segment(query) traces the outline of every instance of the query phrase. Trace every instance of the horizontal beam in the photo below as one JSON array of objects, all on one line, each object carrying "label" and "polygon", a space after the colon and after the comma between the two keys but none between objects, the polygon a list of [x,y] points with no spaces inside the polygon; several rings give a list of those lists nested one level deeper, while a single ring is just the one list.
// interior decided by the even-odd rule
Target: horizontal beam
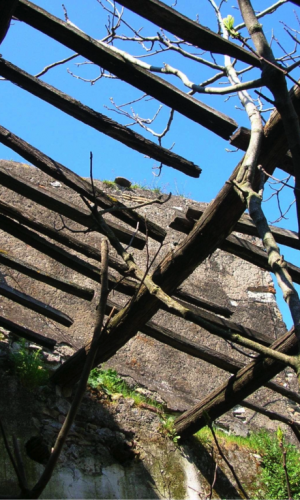
[{"label": "horizontal beam", "polygon": [[73,324],[73,320],[68,316],[59,310],[48,305],[3,283],[0,283],[0,295],[1,295],[19,304],[36,312],[61,324],[67,327],[69,327]]},{"label": "horizontal beam", "polygon": [[78,297],[86,300],[91,301],[94,295],[94,291],[93,289],[81,286],[75,283],[53,275],[49,273],[45,273],[43,270],[32,265],[27,264],[25,261],[18,259],[7,252],[3,250],[0,250],[0,264],[4,265],[9,268],[14,269],[36,280],[47,284],[65,292]]},{"label": "horizontal beam", "polygon": [[188,303],[212,312],[216,314],[219,314],[225,317],[230,317],[234,312],[228,308],[215,303],[206,299],[202,298],[184,290],[179,288],[174,294],[175,297],[184,301]]},{"label": "horizontal beam", "polygon": [[[270,229],[273,235],[276,242],[280,244],[288,246],[295,249],[300,249],[300,241],[297,233],[291,230],[285,229],[271,225],[270,224]],[[259,237],[256,227],[251,218],[248,214],[243,214],[239,220],[234,227],[234,231],[253,236]],[[186,215],[187,219],[198,220],[203,214],[203,210],[197,210],[193,208],[188,208]]]},{"label": "horizontal beam", "polygon": [[139,222],[139,231],[160,242],[163,241],[166,235],[166,231],[156,224],[149,220],[145,221],[145,218],[133,210],[127,209],[125,205],[117,201],[94,185],[94,191],[91,183],[79,176],[69,169],[46,155],[6,129],[0,126],[0,142],[13,150],[48,175],[56,179],[91,201],[101,208],[111,210],[113,216],[125,222],[132,227],[136,227]]},{"label": "horizontal beam", "polygon": [[205,51],[227,55],[242,61],[253,66],[260,67],[260,62],[258,57],[239,46],[227,40],[196,22],[190,19],[158,0],[144,0],[141,2],[134,0],[118,0],[119,3],[164,29],[172,33],[178,37]]},{"label": "horizontal beam", "polygon": [[4,328],[9,331],[19,336],[20,337],[52,350],[55,346],[57,342],[53,339],[45,337],[45,336],[35,332],[28,328],[17,324],[1,316],[0,317],[0,327]]},{"label": "horizontal beam", "polygon": [[[73,204],[53,191],[51,191],[45,187],[42,189],[14,173],[13,169],[14,163],[0,160],[0,184],[13,191],[65,217],[93,231],[102,232],[100,227],[95,221],[92,215],[91,211]],[[139,249],[143,249],[147,240],[138,234],[133,237],[133,232],[116,224],[108,220],[107,224],[119,239],[120,241]],[[6,167],[8,163],[9,168]]]},{"label": "horizontal beam", "polygon": [[[40,222],[36,218],[29,216],[19,209],[1,200],[0,201],[0,214],[13,218],[22,224],[42,234],[47,236],[56,241],[86,256],[99,262],[101,262],[101,254],[100,250],[77,239],[66,232],[56,230],[51,226],[45,223]],[[127,271],[127,266],[119,260],[110,255],[108,259],[109,266],[122,274]]]},{"label": "horizontal beam", "polygon": [[203,103],[145,69],[125,59],[122,55],[115,52],[107,45],[97,41],[76,28],[26,0],[20,0],[15,14],[18,18],[85,57],[97,65],[107,70],[123,80],[155,98],[159,101],[199,124],[202,125],[227,140],[237,127],[237,123],[232,119]]}]

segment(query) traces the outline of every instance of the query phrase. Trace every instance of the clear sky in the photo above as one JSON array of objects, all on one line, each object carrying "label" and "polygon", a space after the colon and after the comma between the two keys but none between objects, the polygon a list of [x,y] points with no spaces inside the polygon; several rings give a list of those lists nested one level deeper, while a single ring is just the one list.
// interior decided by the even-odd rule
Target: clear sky
[{"label": "clear sky", "polygon": [[[74,119],[9,82],[1,81],[1,125],[53,158],[82,176],[89,177],[89,155],[92,150],[94,157],[94,178],[112,180],[117,176],[125,176],[133,182],[150,188],[159,187],[165,192],[180,194],[198,201],[212,201],[242,156],[242,152],[227,152],[226,149],[232,150],[229,143],[176,112],[169,132],[161,144],[168,149],[174,144],[173,151],[192,161],[203,169],[200,179],[193,179],[165,165],[159,178],[153,175],[156,162],[136,152]],[[107,109],[112,107],[111,98],[119,105],[142,96],[142,92],[119,80],[104,77],[92,85],[77,78],[71,74],[87,79],[92,79],[99,75],[99,68],[85,62],[85,58],[79,57],[46,73],[41,79],[98,111],[125,125],[129,123],[129,119]],[[69,56],[73,52],[62,45],[21,22],[14,21],[0,49],[1,56],[31,74],[37,74],[46,66]],[[107,35],[108,13],[102,7],[99,0],[64,0],[70,21],[93,38],[101,39]],[[295,44],[285,32],[283,21],[297,31],[300,27],[295,12],[299,14],[299,8],[288,1],[275,13],[261,19],[268,41],[274,35],[272,45],[277,56],[284,55],[274,38],[278,38],[287,52],[293,51]],[[169,51],[142,60],[157,66],[168,63],[186,73],[194,83],[200,83],[215,75],[215,71]],[[178,0],[175,8],[213,30],[217,30],[216,18],[208,0]],[[196,97],[234,119],[241,126],[249,127],[249,122],[237,99],[220,96],[201,96]],[[155,35],[159,31],[158,27],[127,11],[123,18],[137,30],[141,27],[143,36]],[[158,101],[153,100],[134,104],[126,109],[146,118],[154,116],[159,106]],[[64,20],[64,12],[60,0],[37,0],[36,4]],[[149,126],[159,134],[164,128],[170,111],[164,105],[155,121]],[[115,45],[135,56],[142,55],[144,51],[137,43],[116,41]],[[229,14],[235,17],[235,23],[241,22],[235,0],[224,3],[222,11],[223,18]],[[278,216],[277,203],[274,197],[265,207],[268,219],[273,222]],[[279,225],[297,231],[295,212],[293,207],[288,216],[288,220],[281,221]],[[0,158],[25,161],[12,151],[0,144]],[[282,251],[286,259],[297,265],[299,260],[295,251],[283,247]],[[279,290],[277,298],[287,326],[292,324]],[[263,10],[272,5],[272,0],[252,1],[255,9]],[[287,207],[294,193],[286,188],[282,194],[283,209]],[[189,91],[175,76],[164,76],[167,80],[185,91]],[[157,143],[155,138],[135,125],[132,129]],[[259,70],[244,75],[244,80],[259,77]],[[275,175],[280,178],[286,177],[284,172],[276,170]],[[124,25],[120,30],[120,34],[129,33]],[[297,68],[293,73],[294,78],[299,79],[299,72]],[[223,65],[222,56],[216,56],[217,62]],[[266,198],[271,193],[267,187]],[[236,68],[241,69],[244,65],[238,64]],[[103,4],[108,7],[107,1],[103,0]],[[270,115],[266,111],[265,120]],[[241,33],[246,36],[245,28]]]}]

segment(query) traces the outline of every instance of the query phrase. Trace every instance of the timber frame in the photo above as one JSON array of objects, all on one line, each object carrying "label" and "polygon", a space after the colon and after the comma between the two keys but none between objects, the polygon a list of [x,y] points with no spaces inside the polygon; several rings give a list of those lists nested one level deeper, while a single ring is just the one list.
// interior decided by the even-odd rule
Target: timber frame
[{"label": "timber frame", "polygon": [[[231,311],[209,301],[181,291],[179,286],[218,247],[266,270],[271,270],[265,254],[262,249],[245,239],[230,234],[234,230],[249,235],[257,235],[256,229],[248,216],[244,214],[245,206],[234,190],[233,184],[241,163],[239,163],[229,179],[213,202],[199,211],[188,209],[186,215],[173,221],[172,227],[187,235],[177,248],[169,253],[156,268],[152,280],[166,293],[188,307],[191,319],[211,333],[218,335],[235,332],[268,346],[271,342],[269,337],[230,321]],[[178,334],[156,324],[150,319],[158,310],[164,307],[155,294],[150,294],[146,287],[127,276],[127,267],[119,258],[109,257],[109,266],[123,278],[119,283],[114,274],[108,275],[111,288],[118,284],[118,290],[136,300],[121,310],[118,304],[107,301],[107,315],[113,308],[117,315],[112,318],[111,327],[112,334],[103,338],[95,360],[96,365],[108,359],[139,331],[191,356],[202,359],[234,375],[222,386],[177,420],[175,429],[183,438],[192,434],[205,424],[205,412],[214,420],[264,385],[300,404],[300,396],[270,380],[284,368],[280,362],[261,356],[246,366],[213,350],[190,341]],[[0,41],[4,39],[12,16],[39,30],[138,88],[217,134],[245,150],[249,141],[249,131],[239,128],[235,121],[140,67],[131,66],[130,71],[121,56],[64,21],[56,18],[27,0],[11,1],[8,9],[6,0],[0,0]],[[142,250],[146,245],[146,236],[162,243],[166,235],[165,230],[114,199],[8,130],[0,125],[0,142],[19,154],[38,168],[104,210],[110,210],[115,219],[108,222],[110,229],[120,241]],[[201,169],[190,161],[153,143],[22,70],[0,57],[0,74],[11,82],[86,124],[128,146],[192,177],[199,177]],[[28,215],[12,205],[0,201],[0,228],[48,256],[96,282],[100,282],[99,267],[86,261],[85,257],[100,263],[102,255],[99,250]],[[122,0],[121,4],[203,49],[236,57],[249,64],[259,67],[260,61],[254,54],[224,39],[176,12],[157,0],[144,0],[142,10],[138,1]],[[101,227],[96,225],[91,212],[68,202],[46,189],[40,190],[4,167],[4,162],[0,161],[0,184],[19,193],[31,200],[94,231],[102,231]],[[265,135],[259,161],[270,175],[281,162],[286,171],[293,172],[280,115],[275,111],[265,126]],[[0,263],[84,300],[92,300],[94,290],[56,277],[1,251]],[[67,326],[72,324],[72,317],[6,285],[0,285],[0,294],[35,311]],[[78,381],[87,353],[86,345],[59,368],[52,377],[53,383],[69,386]],[[56,341],[0,316],[0,326],[50,349]],[[285,353],[294,353],[298,346],[292,330],[278,339],[271,347]],[[299,238],[294,232],[272,227],[276,241],[300,250]],[[291,96],[300,117],[300,87],[291,90]],[[300,283],[300,268],[288,263],[290,273],[296,283]],[[278,419],[290,424],[299,436],[300,425],[279,414]],[[247,400],[244,405],[268,416],[268,412]],[[83,257],[74,257],[68,249],[77,250]],[[128,227],[121,226],[116,219],[126,223]],[[139,234],[133,232],[138,222]],[[231,398],[224,397],[229,391]]]}]

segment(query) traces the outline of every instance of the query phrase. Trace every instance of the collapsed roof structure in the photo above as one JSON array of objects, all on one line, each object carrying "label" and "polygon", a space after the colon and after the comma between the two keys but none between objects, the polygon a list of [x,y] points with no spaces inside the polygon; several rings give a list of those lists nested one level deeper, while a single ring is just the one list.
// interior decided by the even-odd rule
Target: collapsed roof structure
[{"label": "collapsed roof structure", "polygon": [[[245,205],[235,191],[233,183],[240,168],[240,162],[218,195],[202,212],[188,209],[184,217],[175,219],[172,226],[187,235],[175,249],[171,249],[156,267],[150,277],[116,257],[109,257],[109,286],[133,298],[118,312],[118,304],[107,304],[109,312],[115,307],[108,328],[109,334],[100,339],[94,365],[109,359],[139,331],[186,353],[197,356],[233,374],[227,381],[176,420],[176,431],[183,437],[190,435],[206,424],[207,413],[213,421],[264,385],[300,404],[300,396],[270,380],[284,368],[281,362],[261,355],[244,367],[218,352],[211,352],[186,340],[177,333],[168,331],[151,323],[151,318],[162,307],[202,327],[212,334],[235,341],[235,334],[271,347],[281,352],[292,354],[297,351],[297,342],[293,329],[271,344],[270,337],[229,320],[230,311],[211,302],[180,290],[181,285],[205,259],[219,248],[271,272],[265,252],[258,246],[241,237],[231,235],[233,230],[249,235],[257,236],[256,228],[248,216],[244,215]],[[40,189],[14,172],[5,161],[0,162],[0,181],[1,185],[83,227],[106,235],[117,249],[120,242],[144,251],[150,240],[162,243],[167,235],[165,229],[147,219],[135,210],[102,191],[93,183],[84,179],[0,125],[0,142],[20,155],[28,162],[78,194],[85,200],[86,208],[79,207],[46,188]],[[70,24],[59,19],[27,0],[0,0],[0,40],[4,39],[12,16],[51,37],[127,82],[240,148],[246,151],[250,132],[243,128],[239,129],[235,121],[175,87],[159,77],[125,59],[108,46],[97,41]],[[128,146],[192,177],[199,177],[201,169],[190,161],[160,146],[90,108],[54,87],[27,73],[6,60],[0,57],[0,75],[25,90],[78,120]],[[72,235],[62,232],[4,201],[0,201],[0,228],[46,255],[96,282],[100,280],[99,267],[71,254],[71,249],[88,258],[101,262],[101,252]],[[123,0],[119,3],[202,49],[229,55],[259,68],[260,61],[257,56],[181,15],[157,0],[145,0],[141,2]],[[264,128],[264,138],[259,161],[270,175],[278,165],[291,174],[293,168],[280,114],[274,111]],[[2,264],[75,296],[91,301],[95,290],[62,279],[1,251],[0,260]],[[56,309],[4,284],[0,284],[0,294],[65,326],[70,326],[73,322],[67,312]],[[51,380],[56,384],[71,386],[78,381],[84,365],[89,345],[79,350],[55,372]],[[0,319],[0,325],[25,338],[50,348],[56,343],[51,337],[7,319],[4,314]],[[300,248],[297,233],[273,227],[272,231],[276,241],[296,249]],[[290,93],[298,116],[300,113],[300,90],[297,85]],[[292,264],[287,265],[295,283],[300,283],[300,269]],[[281,415],[276,416],[290,425],[299,437],[299,424]],[[268,411],[252,404],[252,408],[268,416]],[[102,218],[97,219],[97,209]]]}]

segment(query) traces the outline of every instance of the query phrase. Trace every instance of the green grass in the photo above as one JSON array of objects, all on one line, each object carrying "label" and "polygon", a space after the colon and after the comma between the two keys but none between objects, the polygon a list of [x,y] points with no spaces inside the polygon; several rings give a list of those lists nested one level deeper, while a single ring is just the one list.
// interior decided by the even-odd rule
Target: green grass
[{"label": "green grass", "polygon": [[110,368],[106,370],[96,368],[91,371],[88,381],[89,386],[95,389],[100,389],[110,396],[114,394],[122,394],[125,398],[129,398],[133,399],[135,404],[138,406],[142,403],[145,403],[149,405],[162,410],[162,405],[155,400],[141,394],[137,392],[135,388],[133,389],[120,377],[118,375],[116,371]]},{"label": "green grass", "polygon": [[23,385],[28,388],[33,388],[47,383],[49,377],[48,372],[44,367],[44,364],[42,360],[41,349],[32,351],[27,346],[26,341],[22,338],[19,351],[10,354],[10,360],[12,364],[13,369],[22,384]]},{"label": "green grass", "polygon": [[116,187],[116,183],[113,181],[107,180],[103,180],[102,182],[106,187],[110,188],[114,188]]},{"label": "green grass", "polygon": [[[264,484],[264,488],[258,488],[253,498],[262,499],[268,498],[274,500],[278,500],[288,498],[285,476],[283,465],[282,452],[279,446],[278,440],[275,434],[274,435],[265,430],[251,433],[247,438],[232,435],[228,435],[218,429],[214,429],[221,446],[225,443],[234,442],[239,446],[248,448],[253,453],[261,455],[261,464],[260,483]],[[292,496],[293,500],[300,500],[300,453],[295,446],[289,443],[284,443],[287,454],[286,458],[288,474],[290,480]],[[210,429],[206,426],[195,435],[204,446],[209,446],[212,442],[212,438]]]}]

